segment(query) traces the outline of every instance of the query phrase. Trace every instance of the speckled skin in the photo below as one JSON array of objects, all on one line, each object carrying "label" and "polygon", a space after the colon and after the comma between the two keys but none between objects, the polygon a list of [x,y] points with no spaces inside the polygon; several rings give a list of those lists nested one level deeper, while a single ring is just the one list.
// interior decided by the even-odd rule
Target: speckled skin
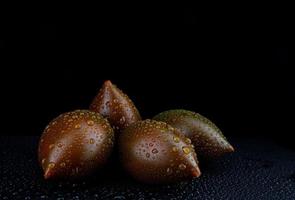
[{"label": "speckled skin", "polygon": [[90,110],[97,112],[101,114],[108,119],[112,126],[116,132],[120,132],[131,124],[141,120],[141,117],[137,109],[129,97],[125,94],[108,80],[109,81],[105,81],[97,96],[94,99],[90,106]]},{"label": "speckled skin", "polygon": [[152,119],[165,122],[169,124],[175,128],[179,129],[182,134],[191,139],[195,147],[195,149],[199,156],[206,158],[213,158],[218,157],[227,153],[235,151],[234,149],[229,143],[224,136],[218,127],[208,119],[201,115],[197,113],[190,111],[180,109],[176,110],[168,110],[157,115]]},{"label": "speckled skin", "polygon": [[51,121],[44,131],[40,139],[38,153],[39,162],[44,172],[44,179],[70,179],[81,178],[90,174],[101,167],[106,164],[107,160],[111,153],[114,142],[114,132],[107,120],[97,113],[85,110],[76,110],[76,111],[65,113],[59,116],[55,119]]},{"label": "speckled skin", "polygon": [[152,120],[144,120],[131,125],[123,131],[119,138],[119,145],[121,160],[124,167],[133,177],[139,181],[146,183],[153,183],[153,184],[173,182],[200,176],[200,172],[197,159],[196,154],[188,138],[186,138],[171,126],[165,123]]}]

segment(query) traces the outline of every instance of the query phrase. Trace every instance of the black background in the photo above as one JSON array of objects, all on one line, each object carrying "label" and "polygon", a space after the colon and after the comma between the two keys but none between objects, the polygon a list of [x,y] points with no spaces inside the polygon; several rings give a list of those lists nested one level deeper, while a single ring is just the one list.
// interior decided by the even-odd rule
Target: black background
[{"label": "black background", "polygon": [[283,138],[284,144],[291,139],[294,132],[292,128],[295,96],[294,81],[291,71],[287,69],[288,60],[287,35],[288,17],[281,13],[278,8],[267,13],[260,10],[220,9],[217,4],[213,7],[201,5],[191,6],[144,6],[136,9],[128,6],[112,8],[85,6],[76,6],[58,10],[47,5],[40,9],[32,9],[15,11],[2,26],[3,34],[0,39],[0,45],[2,53],[1,68],[2,114],[3,114],[1,135],[40,135],[48,122],[61,113],[76,109],[87,108],[104,81],[109,79],[129,95],[136,105],[144,118],[149,118],[162,111],[175,108],[183,108],[196,111],[206,116],[216,123],[227,136],[251,135],[256,136],[271,137],[276,140]]}]

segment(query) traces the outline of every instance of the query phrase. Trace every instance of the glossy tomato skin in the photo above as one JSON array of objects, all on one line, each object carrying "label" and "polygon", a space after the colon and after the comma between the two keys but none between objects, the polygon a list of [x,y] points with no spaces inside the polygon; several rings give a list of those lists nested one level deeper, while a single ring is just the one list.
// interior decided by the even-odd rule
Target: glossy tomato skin
[{"label": "glossy tomato skin", "polygon": [[125,169],[136,179],[141,182],[154,184],[174,182],[200,176],[200,172],[197,159],[196,154],[188,138],[186,138],[175,129],[169,125],[165,123],[152,120],[144,120],[133,124],[123,131],[119,139],[119,145],[121,161]]},{"label": "glossy tomato skin", "polygon": [[155,116],[153,119],[156,120],[165,122],[176,128],[185,136],[191,139],[196,149],[195,149],[199,156],[208,159],[213,159],[234,151],[234,149],[230,143],[227,140],[219,128],[211,121],[205,117],[197,113],[187,110],[178,109],[172,110],[165,111]]},{"label": "glossy tomato skin", "polygon": [[86,110],[78,110],[62,114],[50,122],[48,126],[45,129],[40,139],[38,153],[39,161],[44,173],[44,179],[73,179],[85,177],[93,173],[98,169],[105,165],[112,151],[114,143],[114,133],[108,121],[99,114],[97,113]]},{"label": "glossy tomato skin", "polygon": [[141,117],[137,109],[134,104],[129,97],[113,84],[109,81],[105,81],[102,87],[97,95],[92,102],[90,106],[90,110],[94,111],[99,113],[108,119],[110,123],[116,132],[120,133],[124,129],[133,123],[141,120]]}]

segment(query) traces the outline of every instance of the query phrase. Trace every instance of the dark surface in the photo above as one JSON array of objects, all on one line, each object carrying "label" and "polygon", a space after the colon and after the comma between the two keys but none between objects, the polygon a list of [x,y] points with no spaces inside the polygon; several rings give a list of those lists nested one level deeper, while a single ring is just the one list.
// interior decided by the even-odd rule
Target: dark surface
[{"label": "dark surface", "polygon": [[73,183],[66,182],[62,183],[45,181],[37,162],[37,149],[38,137],[7,137],[0,137],[1,146],[0,144],[1,154],[0,199],[247,199],[295,199],[295,154],[294,150],[285,149],[265,139],[253,139],[240,138],[231,140],[237,151],[233,154],[216,161],[208,163],[201,160],[201,168],[203,175],[199,178],[194,180],[171,185],[153,186],[140,184],[132,180],[118,168],[117,169],[109,167],[104,176],[97,176],[96,180],[89,180]]}]

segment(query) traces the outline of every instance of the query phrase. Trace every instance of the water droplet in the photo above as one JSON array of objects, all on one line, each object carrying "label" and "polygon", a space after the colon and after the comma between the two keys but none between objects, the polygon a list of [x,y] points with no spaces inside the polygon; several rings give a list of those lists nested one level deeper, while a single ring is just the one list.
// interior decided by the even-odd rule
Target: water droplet
[{"label": "water droplet", "polygon": [[172,131],[176,130],[172,127],[170,126],[169,125],[168,130]]},{"label": "water droplet", "polygon": [[113,143],[112,139],[108,139],[108,144],[112,145],[111,144]]},{"label": "water droplet", "polygon": [[154,144],[153,143],[149,143],[149,145],[151,148]]},{"label": "water droplet", "polygon": [[158,150],[154,148],[152,151],[153,155],[154,154],[158,153]]},{"label": "water droplet", "polygon": [[112,199],[123,200],[127,199],[123,196],[116,196]]},{"label": "water droplet", "polygon": [[50,169],[55,167],[55,163],[51,162],[48,164],[48,168],[50,168]]},{"label": "water droplet", "polygon": [[79,124],[77,124],[73,127],[76,129],[80,129],[81,127],[81,125]]},{"label": "water droplet", "polygon": [[87,120],[87,124],[90,126],[93,126],[94,125],[94,121],[90,120],[88,122]]},{"label": "water droplet", "polygon": [[166,172],[167,172],[168,175],[172,174],[172,172],[173,172],[171,168],[167,168]]},{"label": "water droplet", "polygon": [[172,149],[173,152],[177,152],[177,147],[174,146]]},{"label": "water droplet", "polygon": [[191,140],[188,138],[186,138],[185,141],[186,143],[191,144]]},{"label": "water droplet", "polygon": [[146,157],[149,158],[150,156],[150,154],[148,153],[146,153]]},{"label": "water droplet", "polygon": [[94,144],[95,142],[95,141],[92,137],[89,142],[91,143],[89,144]]},{"label": "water droplet", "polygon": [[54,148],[55,145],[54,144],[50,144],[49,146],[49,150],[50,149]]},{"label": "water droplet", "polygon": [[179,166],[178,166],[180,170],[182,170],[186,169],[186,165],[184,164],[179,164]]},{"label": "water droplet", "polygon": [[119,121],[120,121],[121,124],[123,124],[126,120],[124,116],[122,116]]},{"label": "water droplet", "polygon": [[62,143],[58,143],[57,147],[58,146],[60,148],[64,145]]},{"label": "water droplet", "polygon": [[180,138],[176,136],[173,137],[174,142],[178,143],[180,140]]},{"label": "water droplet", "polygon": [[65,167],[66,163],[64,162],[60,163],[61,168],[62,167]]},{"label": "water droplet", "polygon": [[182,149],[185,154],[189,154],[190,152],[190,148],[188,147],[183,147]]}]

